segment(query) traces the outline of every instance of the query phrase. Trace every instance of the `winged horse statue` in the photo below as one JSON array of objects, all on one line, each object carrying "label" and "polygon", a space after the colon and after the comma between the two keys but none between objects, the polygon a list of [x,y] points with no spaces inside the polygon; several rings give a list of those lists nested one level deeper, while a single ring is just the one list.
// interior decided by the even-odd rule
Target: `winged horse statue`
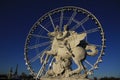
[{"label": "winged horse statue", "polygon": [[[74,74],[78,74],[79,73],[83,70],[84,70],[84,66],[83,66],[82,62],[85,58],[86,55],[93,56],[97,54],[98,52],[98,51],[95,45],[91,44],[84,45],[85,47],[80,46],[81,41],[85,41],[84,40],[87,35],[87,33],[83,33],[79,34],[77,32],[73,31],[69,31],[67,25],[64,25],[64,30],[63,32],[59,31],[59,30],[57,26],[56,27],[54,31],[55,32],[50,32],[48,35],[52,37],[52,46],[50,51],[45,51],[45,53],[49,55],[53,55],[55,59],[55,61],[52,66],[52,69],[50,70],[48,70],[47,74],[57,76],[63,74],[64,74],[65,77],[68,77]],[[77,66],[77,69],[73,70],[70,69],[71,62],[71,58]],[[42,57],[41,60],[42,62]]]}]

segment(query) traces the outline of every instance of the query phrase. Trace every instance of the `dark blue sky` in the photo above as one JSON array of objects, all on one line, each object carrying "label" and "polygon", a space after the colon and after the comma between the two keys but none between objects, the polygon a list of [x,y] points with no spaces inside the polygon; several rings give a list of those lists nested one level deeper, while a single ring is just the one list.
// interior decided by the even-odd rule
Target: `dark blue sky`
[{"label": "dark blue sky", "polygon": [[118,0],[74,0],[40,0],[25,0],[27,1],[21,0],[1,0],[0,3],[0,74],[3,73],[3,74],[8,72],[10,67],[16,68],[15,67],[18,63],[19,67],[19,73],[24,72],[28,73],[28,71],[26,69],[24,58],[24,48],[25,40],[30,29],[35,22],[45,13],[49,11],[58,7],[69,6],[76,6],[84,8],[91,12],[98,18],[102,25],[105,32],[106,38],[107,39],[106,43],[107,47],[105,51],[105,55],[106,54],[103,58],[103,63],[100,64],[100,68],[96,71],[95,72],[94,76],[111,76],[120,77],[120,69],[119,71],[120,65],[120,53],[119,48],[120,50],[119,44],[120,46],[120,36],[119,38],[120,30],[120,1]]}]

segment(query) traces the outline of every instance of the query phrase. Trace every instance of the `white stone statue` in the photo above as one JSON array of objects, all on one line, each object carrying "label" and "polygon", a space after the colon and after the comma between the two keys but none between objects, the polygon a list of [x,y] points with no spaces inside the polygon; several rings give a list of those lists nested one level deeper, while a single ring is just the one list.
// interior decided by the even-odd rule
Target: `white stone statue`
[{"label": "white stone statue", "polygon": [[[106,46],[105,45],[106,40],[105,37],[105,33],[100,22],[98,20],[93,14],[85,9],[79,7],[71,6],[66,6],[58,8],[57,8],[48,12],[38,19],[34,24],[30,30],[27,36],[24,49],[24,54],[27,67],[27,68],[34,77],[35,79],[46,80],[88,80],[89,76],[93,74],[93,71],[99,68],[99,63],[103,62],[102,58],[105,54],[104,49],[105,51]],[[40,62],[38,62],[38,59],[40,59]]]},{"label": "white stone statue", "polygon": [[[80,42],[84,40],[87,34],[85,33],[78,34],[77,32],[71,31],[68,30],[67,25],[64,25],[64,31],[62,32],[59,31],[58,27],[55,28],[54,32],[50,32],[48,35],[53,37],[51,50],[49,51],[45,51],[46,54],[53,55],[55,59],[55,62],[53,62],[52,67],[46,74],[48,76],[56,77],[59,76],[65,77],[69,77],[75,74],[79,74],[82,70],[85,70],[84,66],[82,64],[82,60],[84,60],[85,56],[88,55],[93,56],[97,54],[98,53],[98,49],[97,51],[96,46],[91,44],[85,45],[85,48],[81,46],[79,46]],[[71,60],[73,60],[77,66],[77,69],[73,70],[71,70],[70,66],[72,65]],[[87,73],[84,74],[87,75]],[[89,50],[88,52],[86,51]],[[41,60],[42,62],[42,57]],[[86,77],[85,75],[84,77]]]}]

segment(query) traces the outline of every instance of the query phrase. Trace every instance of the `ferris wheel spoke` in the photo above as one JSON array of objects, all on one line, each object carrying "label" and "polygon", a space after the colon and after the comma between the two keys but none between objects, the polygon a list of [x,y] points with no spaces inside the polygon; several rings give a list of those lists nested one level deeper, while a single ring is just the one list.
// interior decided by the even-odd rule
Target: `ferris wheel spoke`
[{"label": "ferris wheel spoke", "polygon": [[38,44],[31,46],[27,47],[30,49],[34,49],[40,47],[45,46],[51,43],[51,41],[47,41],[49,42],[46,42]]},{"label": "ferris wheel spoke", "polygon": [[27,62],[32,63],[38,59],[39,59],[39,58],[41,55],[41,53],[38,54]]},{"label": "ferris wheel spoke", "polygon": [[81,24],[82,29],[86,32],[86,30],[84,26],[82,25]]},{"label": "ferris wheel spoke", "polygon": [[37,75],[37,78],[43,74],[42,72],[44,71],[45,66],[47,63],[48,57],[49,59],[49,55],[46,55],[46,57],[42,65],[42,66],[39,71]]},{"label": "ferris wheel spoke", "polygon": [[98,44],[93,43],[95,44],[93,44],[92,42],[91,44],[96,46],[98,48],[102,48],[102,45]]},{"label": "ferris wheel spoke", "polygon": [[75,19],[73,19],[73,23],[74,22],[78,24],[81,23]]},{"label": "ferris wheel spoke", "polygon": [[94,29],[90,29],[86,31],[88,33],[86,34],[93,33],[99,31],[99,29],[97,28],[92,28]]},{"label": "ferris wheel spoke", "polygon": [[62,9],[60,19],[60,29],[59,27],[60,31],[62,30],[63,20],[64,14]]},{"label": "ferris wheel spoke", "polygon": [[45,51],[47,51],[50,47],[52,45],[50,45],[47,47],[34,57],[27,62],[32,63],[35,61],[40,58],[40,57],[45,55],[44,52]]},{"label": "ferris wheel spoke", "polygon": [[93,68],[94,67],[91,63],[86,60],[84,61]]},{"label": "ferris wheel spoke", "polygon": [[43,26],[44,25],[39,24],[40,26],[41,27],[48,32],[51,32]]},{"label": "ferris wheel spoke", "polygon": [[41,38],[51,38],[49,37],[36,34],[30,34],[31,36]]},{"label": "ferris wheel spoke", "polygon": [[88,34],[93,33],[99,31],[99,29],[97,28],[92,28],[94,29],[85,30],[84,32],[80,32],[82,33],[86,32]]},{"label": "ferris wheel spoke", "polygon": [[72,20],[77,23],[76,25],[71,28],[71,30],[75,30],[85,23],[85,22],[89,20],[89,16],[86,17],[80,21],[80,22],[74,19]]},{"label": "ferris wheel spoke", "polygon": [[53,27],[54,30],[55,28],[55,26],[52,18],[50,14],[48,14]]},{"label": "ferris wheel spoke", "polygon": [[45,64],[43,64],[41,68],[40,68],[38,73],[37,74],[36,79],[42,74]]},{"label": "ferris wheel spoke", "polygon": [[72,21],[76,15],[77,13],[75,9],[72,15],[68,21],[66,25],[69,26],[72,22]]},{"label": "ferris wheel spoke", "polygon": [[56,59],[53,57],[48,67],[48,71],[50,69],[52,65],[54,60]]},{"label": "ferris wheel spoke", "polygon": [[48,51],[50,49],[51,45],[49,45],[44,51],[41,56],[40,59],[41,63],[43,63],[44,59],[43,58],[45,55],[47,50]]},{"label": "ferris wheel spoke", "polygon": [[102,45],[94,44],[96,47],[102,48]]}]

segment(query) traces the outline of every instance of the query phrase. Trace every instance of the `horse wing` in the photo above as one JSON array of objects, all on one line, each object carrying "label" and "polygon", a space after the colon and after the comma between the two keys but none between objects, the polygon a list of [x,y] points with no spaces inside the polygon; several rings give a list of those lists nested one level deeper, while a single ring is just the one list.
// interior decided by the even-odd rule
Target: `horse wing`
[{"label": "horse wing", "polygon": [[71,48],[75,47],[79,44],[81,40],[85,39],[86,35],[86,33],[79,34],[75,33],[73,34],[69,37],[68,38],[68,43],[70,44]]}]

